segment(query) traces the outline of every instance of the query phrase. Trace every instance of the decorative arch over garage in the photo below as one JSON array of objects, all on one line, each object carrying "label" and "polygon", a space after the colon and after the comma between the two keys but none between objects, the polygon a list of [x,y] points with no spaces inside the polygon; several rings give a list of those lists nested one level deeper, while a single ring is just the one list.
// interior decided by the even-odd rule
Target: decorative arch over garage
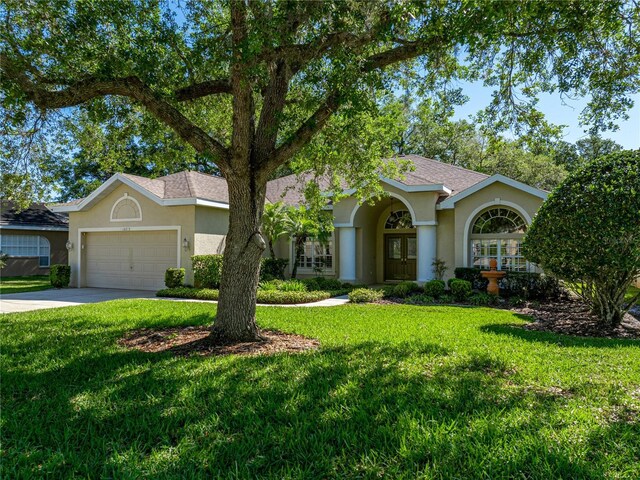
[{"label": "decorative arch over garage", "polygon": [[134,198],[125,193],[124,195],[114,202],[111,210],[110,217],[110,222],[133,221],[142,221],[142,210],[139,202]]}]

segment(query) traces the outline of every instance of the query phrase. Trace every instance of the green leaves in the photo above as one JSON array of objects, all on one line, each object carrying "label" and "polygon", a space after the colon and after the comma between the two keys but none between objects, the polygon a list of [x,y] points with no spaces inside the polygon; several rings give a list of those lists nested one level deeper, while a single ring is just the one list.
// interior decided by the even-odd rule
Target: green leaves
[{"label": "green leaves", "polygon": [[633,279],[640,274],[640,151],[623,151],[600,157],[572,173],[550,196],[539,211],[528,231],[523,245],[525,256],[531,261],[538,264],[545,270],[573,284],[581,284],[580,289],[600,315],[599,306],[606,304],[619,315],[624,301],[624,294]]}]

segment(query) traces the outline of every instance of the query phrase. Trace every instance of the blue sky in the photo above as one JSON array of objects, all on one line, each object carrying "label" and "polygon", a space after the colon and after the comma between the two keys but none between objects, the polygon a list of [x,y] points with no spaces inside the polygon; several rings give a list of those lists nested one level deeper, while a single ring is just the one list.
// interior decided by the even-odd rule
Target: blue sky
[{"label": "blue sky", "polygon": [[[566,141],[573,143],[585,136],[585,128],[579,125],[579,116],[589,99],[581,98],[571,100],[565,98],[563,102],[559,95],[544,94],[540,96],[539,108],[551,123],[558,125],[566,125],[564,132]],[[602,133],[602,137],[612,139],[627,149],[640,149],[640,95],[633,95],[634,105],[632,110],[628,112],[629,120],[619,122],[619,130],[612,132],[608,131]],[[461,82],[464,94],[469,97],[469,101],[456,109],[454,119],[467,119],[488,105],[491,99],[492,88],[484,87],[481,82]]]}]

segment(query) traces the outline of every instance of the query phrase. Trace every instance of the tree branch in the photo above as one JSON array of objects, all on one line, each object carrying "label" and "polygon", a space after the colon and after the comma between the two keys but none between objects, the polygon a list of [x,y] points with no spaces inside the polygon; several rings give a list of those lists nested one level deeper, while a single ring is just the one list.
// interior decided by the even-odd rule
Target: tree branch
[{"label": "tree branch", "polygon": [[4,54],[0,53],[0,69],[5,76],[14,81],[27,97],[31,101],[41,110],[67,108],[79,105],[95,98],[111,95],[124,96],[132,99],[142,104],[157,118],[176,132],[183,140],[191,145],[200,153],[209,153],[216,157],[223,170],[228,164],[229,151],[219,142],[193,123],[179,111],[154,92],[137,77],[131,76],[106,80],[90,77],[66,86],[62,89],[53,91],[45,88],[31,81],[27,74]]},{"label": "tree branch", "polygon": [[193,84],[177,90],[174,94],[177,101],[189,101],[211,95],[222,94],[232,94],[232,89],[230,79],[215,79]]}]

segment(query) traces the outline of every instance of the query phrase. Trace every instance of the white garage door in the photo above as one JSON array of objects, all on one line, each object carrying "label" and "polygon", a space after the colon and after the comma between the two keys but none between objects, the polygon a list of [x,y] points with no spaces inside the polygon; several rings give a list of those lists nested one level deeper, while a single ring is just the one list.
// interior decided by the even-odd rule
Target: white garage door
[{"label": "white garage door", "polygon": [[177,266],[177,231],[129,231],[127,232],[94,232],[86,233],[84,242],[85,276],[84,284],[88,287],[153,290],[164,288],[164,274],[167,268]]}]

